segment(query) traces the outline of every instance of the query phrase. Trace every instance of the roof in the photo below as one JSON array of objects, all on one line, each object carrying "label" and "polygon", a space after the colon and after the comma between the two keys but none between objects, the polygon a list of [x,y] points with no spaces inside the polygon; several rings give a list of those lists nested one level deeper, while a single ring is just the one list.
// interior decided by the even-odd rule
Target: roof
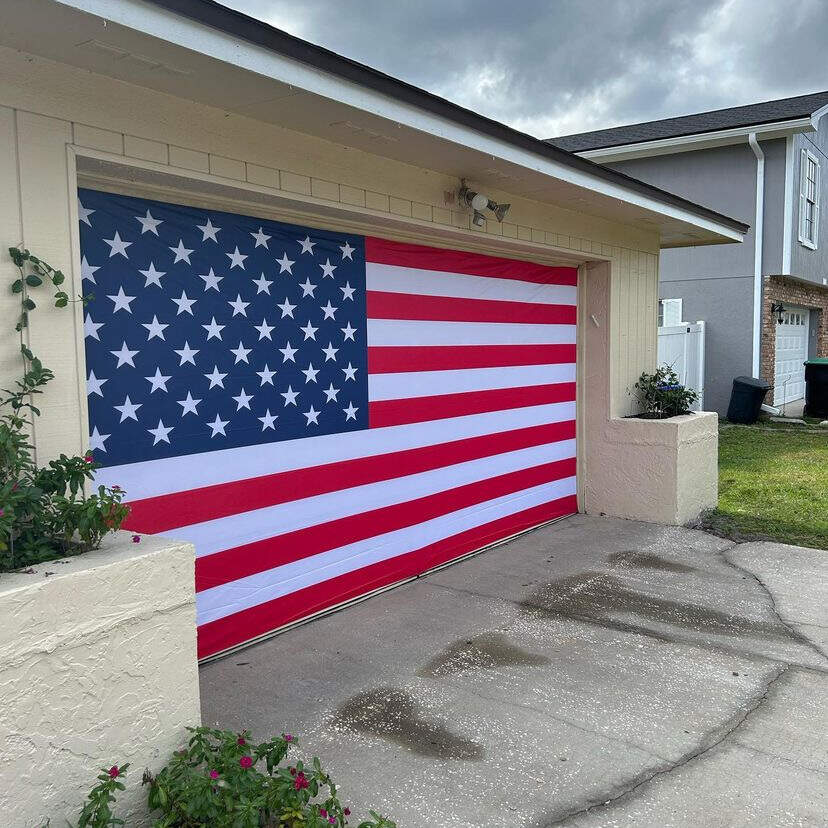
[{"label": "roof", "polygon": [[749,225],[674,194],[653,186],[620,172],[596,163],[472,111],[406,82],[289,34],[264,22],[210,0],[148,0],[149,3],[187,18],[236,38],[389,97],[477,132],[615,185],[685,211],[743,234],[749,229]]},{"label": "roof", "polygon": [[726,129],[734,129],[781,122],[799,118],[809,117],[828,104],[828,90],[810,94],[666,119],[562,136],[548,139],[548,143],[571,152],[579,152],[705,133]]}]

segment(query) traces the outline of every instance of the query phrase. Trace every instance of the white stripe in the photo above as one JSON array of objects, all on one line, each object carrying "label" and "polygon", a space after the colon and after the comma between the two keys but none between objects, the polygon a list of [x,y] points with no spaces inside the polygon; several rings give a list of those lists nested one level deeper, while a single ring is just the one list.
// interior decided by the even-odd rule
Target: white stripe
[{"label": "white stripe", "polygon": [[400,399],[446,394],[571,382],[575,381],[575,363],[562,363],[561,364],[539,365],[402,373],[377,374],[369,376],[369,401]]},{"label": "white stripe", "polygon": [[95,485],[120,485],[126,492],[128,500],[136,500],[292,470],[388,453],[549,423],[575,420],[575,402],[562,402],[419,423],[401,425],[341,434],[332,434],[215,451],[102,468],[95,473]]},{"label": "white stripe", "polygon": [[201,625],[283,596],[301,589],[381,561],[407,553],[492,521],[559,498],[575,494],[575,477],[570,477],[485,502],[408,527],[331,550],[200,592],[196,595],[197,623]]},{"label": "white stripe", "polygon": [[427,321],[368,319],[368,346],[419,346],[425,348],[429,346],[458,345],[539,344],[570,344],[575,342],[576,326],[569,324],[537,324]]},{"label": "white stripe", "polygon": [[576,286],[540,284],[531,282],[434,271],[370,262],[366,262],[366,282],[367,290],[435,296],[520,302],[576,305],[577,290]]},{"label": "white stripe", "polygon": [[322,523],[401,503],[507,473],[519,471],[541,464],[575,457],[575,440],[565,440],[482,458],[397,478],[339,490],[177,528],[169,532],[175,539],[195,543],[197,558],[230,548],[262,540]]}]

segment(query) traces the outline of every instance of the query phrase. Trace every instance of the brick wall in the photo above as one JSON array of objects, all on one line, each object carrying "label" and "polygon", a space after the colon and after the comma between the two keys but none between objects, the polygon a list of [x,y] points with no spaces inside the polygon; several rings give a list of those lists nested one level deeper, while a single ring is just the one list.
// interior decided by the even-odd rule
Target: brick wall
[{"label": "brick wall", "polygon": [[[779,276],[772,276],[765,279],[763,294],[761,343],[761,377],[773,384],[775,365],[776,320],[770,311],[773,303],[780,302],[784,305],[794,305],[818,310],[817,357],[828,357],[828,288],[817,284],[809,285],[798,280]],[[812,314],[811,321],[812,326],[814,322]]]}]

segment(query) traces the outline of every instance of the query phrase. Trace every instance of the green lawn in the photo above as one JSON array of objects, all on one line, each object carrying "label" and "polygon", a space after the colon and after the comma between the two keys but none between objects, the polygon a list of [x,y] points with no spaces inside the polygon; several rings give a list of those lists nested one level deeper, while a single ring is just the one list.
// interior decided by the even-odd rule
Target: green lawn
[{"label": "green lawn", "polygon": [[828,429],[772,430],[763,427],[725,426],[720,429],[719,468],[719,507],[703,517],[703,528],[736,540],[769,539],[804,546],[828,549]]}]

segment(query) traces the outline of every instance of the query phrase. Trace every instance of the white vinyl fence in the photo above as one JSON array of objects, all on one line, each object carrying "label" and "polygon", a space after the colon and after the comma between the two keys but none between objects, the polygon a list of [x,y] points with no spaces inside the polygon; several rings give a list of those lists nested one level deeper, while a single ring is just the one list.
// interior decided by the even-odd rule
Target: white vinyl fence
[{"label": "white vinyl fence", "polygon": [[704,402],[703,396],[705,369],[705,324],[702,320],[697,322],[658,327],[658,365],[666,364],[675,370],[681,383],[687,387],[696,390],[699,394],[699,399],[691,408],[695,411],[702,411]]}]

